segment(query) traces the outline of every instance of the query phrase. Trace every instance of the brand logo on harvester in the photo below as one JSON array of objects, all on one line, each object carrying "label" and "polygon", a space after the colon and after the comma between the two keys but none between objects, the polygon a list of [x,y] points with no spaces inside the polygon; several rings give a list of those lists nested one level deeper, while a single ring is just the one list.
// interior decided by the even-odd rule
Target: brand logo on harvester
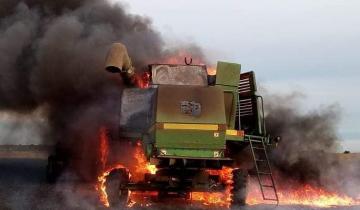
[{"label": "brand logo on harvester", "polygon": [[195,116],[199,116],[201,113],[201,104],[193,101],[181,101],[180,104],[181,109],[181,113],[188,115]]}]

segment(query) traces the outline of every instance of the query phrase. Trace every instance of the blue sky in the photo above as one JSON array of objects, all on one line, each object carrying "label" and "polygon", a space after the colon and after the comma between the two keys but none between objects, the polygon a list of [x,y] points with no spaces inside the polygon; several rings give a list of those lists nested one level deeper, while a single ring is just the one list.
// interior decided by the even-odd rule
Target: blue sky
[{"label": "blue sky", "polygon": [[194,42],[204,48],[214,63],[218,60],[225,60],[241,63],[244,70],[255,70],[260,84],[273,92],[290,93],[294,91],[302,92],[306,97],[302,105],[304,110],[315,108],[332,104],[337,104],[341,107],[342,119],[338,127],[340,136],[344,139],[343,148],[353,151],[360,151],[360,112],[359,108],[360,94],[360,0],[303,0],[299,1],[281,0],[248,1],[238,0],[213,1],[205,0],[192,1],[188,0],[171,1],[159,0],[128,0],[124,1],[112,0],[116,2],[121,2],[126,5],[131,13],[143,15],[150,17],[154,26],[166,39],[169,43],[186,42]]}]

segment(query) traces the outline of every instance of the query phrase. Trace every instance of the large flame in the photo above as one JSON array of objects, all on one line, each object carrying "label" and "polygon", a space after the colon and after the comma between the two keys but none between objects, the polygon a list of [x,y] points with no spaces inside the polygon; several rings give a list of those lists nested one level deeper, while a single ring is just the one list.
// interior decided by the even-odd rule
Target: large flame
[{"label": "large flame", "polygon": [[[282,188],[278,189],[278,194],[280,202],[280,205],[303,205],[320,207],[345,206],[360,205],[360,200],[335,192],[331,192],[319,187],[312,186],[307,184],[285,189]],[[191,192],[191,198],[193,201],[200,202],[205,205],[212,205],[225,207],[229,207],[231,202],[232,176],[232,168],[225,167],[221,170],[208,170],[209,175],[218,175],[223,184],[226,185],[225,192]],[[100,200],[107,208],[109,204],[105,186],[107,176],[115,169],[128,168],[121,163],[119,163],[108,165],[109,144],[106,127],[102,127],[99,131],[99,158],[101,171],[96,184],[96,189],[99,193]],[[144,179],[144,174],[148,173],[155,174],[157,169],[155,166],[150,164],[145,157],[141,143],[138,142],[133,153],[135,166],[135,170],[131,174],[131,180],[135,180],[140,181]],[[250,182],[248,198],[246,202],[250,205],[263,204],[267,204],[263,199],[257,182],[253,180]],[[156,196],[156,192],[151,192],[146,194],[139,192],[131,192],[129,205],[130,207],[139,202],[141,206],[147,206],[151,204],[143,199],[148,195]]]},{"label": "large flame", "polygon": [[99,195],[101,203],[103,203],[104,206],[109,207],[108,194],[107,196],[106,188],[106,184],[105,186],[107,176],[111,173],[111,171],[118,169],[125,168],[123,165],[119,164],[107,169],[99,176],[98,177],[98,182],[96,186],[96,189],[99,193]]},{"label": "large flame", "polygon": [[145,173],[155,174],[157,170],[156,166],[149,163],[147,160],[143,151],[142,145],[140,141],[138,141],[136,146],[134,156],[136,160],[136,166],[134,174],[134,180],[143,180],[144,177],[143,177]]},{"label": "large flame", "polygon": [[[308,184],[296,187],[285,189],[279,189],[278,193],[280,205],[298,205],[311,206],[322,207],[341,206],[345,206],[360,205],[360,201],[358,201],[346,195],[339,193],[335,192],[331,192],[319,187],[312,186]],[[247,203],[248,205],[262,204],[266,203],[262,198],[260,190],[258,185],[255,181],[250,187]]]},{"label": "large flame", "polygon": [[[101,202],[104,206],[109,207],[108,195],[107,195],[105,182],[108,176],[113,170],[120,169],[124,169],[128,170],[126,166],[121,163],[116,163],[109,166],[108,164],[109,146],[108,138],[107,134],[107,130],[105,127],[101,127],[99,131],[99,158],[101,166],[101,171],[97,179],[97,183],[95,187],[99,194],[99,198]],[[157,169],[155,166],[150,164],[147,160],[143,151],[141,143],[140,144],[140,140],[136,145],[133,156],[135,161],[135,171],[131,174],[129,173],[131,180],[138,181],[144,179],[144,174],[148,173],[155,174]],[[130,196],[136,196],[136,193],[131,192]],[[133,201],[129,203],[129,207],[135,203]],[[130,200],[135,200],[133,199],[130,198]],[[132,152],[131,150],[128,151]]]},{"label": "large flame", "polygon": [[230,205],[231,200],[232,178],[232,173],[233,169],[228,167],[223,167],[223,169],[219,170],[208,170],[207,172],[211,175],[217,175],[219,176],[221,181],[225,186],[225,191],[223,192],[192,192],[191,195],[191,200],[199,202],[201,202],[205,205],[213,205],[225,207],[229,207]]},{"label": "large flame", "polygon": [[[101,172],[99,176],[98,177],[98,182],[95,186],[100,195],[100,200],[104,205],[108,207],[109,205],[108,199],[107,196],[105,182],[106,182],[106,178],[110,173],[111,171],[115,169],[114,167],[108,168],[106,168],[106,166],[109,150],[107,131],[106,127],[101,127],[99,130],[99,158],[101,166]],[[119,167],[123,167],[121,164]]]},{"label": "large flame", "polygon": [[[360,199],[355,199],[341,193],[331,192],[319,187],[312,186],[307,184],[298,187],[283,189],[278,189],[279,205],[299,205],[321,207],[344,206],[349,206],[360,205]],[[232,169],[226,167],[219,171],[213,170],[207,170],[212,175],[220,175],[222,181],[226,183],[226,189],[224,193],[218,192],[211,193],[209,192],[192,192],[191,197],[193,201],[201,202],[205,205],[212,205],[225,207],[229,207],[231,202]],[[250,183],[248,196],[246,202],[248,205],[267,204],[275,204],[272,202],[268,202],[264,201],[257,181],[253,180]],[[271,192],[267,191],[267,196],[272,196]]]}]

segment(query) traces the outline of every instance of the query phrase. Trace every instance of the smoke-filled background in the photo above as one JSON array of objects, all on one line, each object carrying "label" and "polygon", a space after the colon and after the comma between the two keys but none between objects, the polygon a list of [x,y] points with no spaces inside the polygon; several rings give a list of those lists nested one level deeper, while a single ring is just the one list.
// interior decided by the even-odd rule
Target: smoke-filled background
[{"label": "smoke-filled background", "polygon": [[[0,104],[1,116],[5,122],[0,128],[2,138],[0,144],[10,144],[17,139],[24,139],[21,143],[25,144],[33,138],[42,139],[41,144],[51,144],[62,142],[76,149],[81,148],[80,156],[84,156],[87,162],[79,164],[85,165],[92,160],[85,156],[93,151],[99,127],[115,128],[119,121],[118,117],[120,100],[123,85],[119,75],[113,75],[104,71],[104,60],[111,43],[120,41],[126,45],[137,71],[141,71],[150,63],[165,60],[181,51],[187,51],[195,58],[206,61],[204,54],[198,46],[191,44],[185,44],[180,48],[169,48],[159,32],[153,29],[150,19],[128,13],[123,6],[98,0],[67,0],[57,1],[35,0],[2,0],[0,8]],[[337,150],[339,139],[337,135],[337,123],[340,117],[338,106],[323,107],[306,113],[299,110],[296,96],[283,96],[267,94],[266,100],[267,126],[269,133],[281,136],[282,140],[271,155],[276,167],[283,176],[295,178],[301,182],[308,182],[354,194],[358,193],[359,175],[359,163],[341,162],[331,154]],[[24,128],[24,123],[7,125],[15,118],[30,124]],[[14,201],[14,205],[21,205]],[[72,204],[76,207],[81,204]]]},{"label": "smoke-filled background", "polygon": [[266,122],[267,131],[274,136],[280,136],[281,140],[276,148],[271,153],[271,159],[275,167],[275,170],[280,180],[278,184],[291,188],[297,185],[309,184],[333,191],[347,194],[355,198],[359,196],[360,172],[360,160],[344,156],[337,154],[341,140],[337,134],[338,128],[337,126],[341,117],[341,108],[337,104],[312,109],[307,111],[301,110],[300,105],[304,98],[302,94],[294,92],[293,94],[287,95],[265,94]]},{"label": "smoke-filled background", "polygon": [[[126,45],[134,65],[138,71],[142,71],[149,63],[161,61],[183,49],[167,48],[160,34],[152,28],[151,21],[147,18],[127,13],[123,6],[99,0],[61,1],[28,0],[18,1],[6,0],[1,2],[0,19],[0,109],[3,113],[28,114],[28,118],[34,118],[34,112],[42,114],[41,118],[48,122],[39,125],[48,129],[37,129],[38,132],[28,132],[28,134],[34,133],[41,134],[42,144],[52,144],[60,142],[70,145],[77,150],[78,155],[82,155],[78,147],[84,150],[83,153],[89,154],[87,147],[95,147],[92,143],[100,126],[114,128],[118,125],[119,119],[120,98],[123,85],[119,75],[112,75],[104,71],[104,62],[107,51],[112,43],[119,41]],[[189,44],[186,48],[191,49],[191,54],[196,58],[203,59],[201,52],[195,45]],[[30,128],[26,129],[15,126],[7,130],[11,132],[21,132],[25,130],[34,130]],[[10,138],[3,136],[2,144],[11,144]],[[23,139],[20,143],[32,142],[33,135]]]}]

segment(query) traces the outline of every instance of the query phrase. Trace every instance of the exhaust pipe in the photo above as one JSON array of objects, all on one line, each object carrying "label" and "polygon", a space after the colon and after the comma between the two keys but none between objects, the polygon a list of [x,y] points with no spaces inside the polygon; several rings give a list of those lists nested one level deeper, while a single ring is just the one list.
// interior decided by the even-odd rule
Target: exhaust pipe
[{"label": "exhaust pipe", "polygon": [[133,78],[135,73],[132,64],[131,60],[128,54],[127,49],[122,43],[113,43],[107,55],[105,62],[105,70],[112,73],[120,73],[121,77],[123,78],[124,82],[128,84],[132,84]]}]

